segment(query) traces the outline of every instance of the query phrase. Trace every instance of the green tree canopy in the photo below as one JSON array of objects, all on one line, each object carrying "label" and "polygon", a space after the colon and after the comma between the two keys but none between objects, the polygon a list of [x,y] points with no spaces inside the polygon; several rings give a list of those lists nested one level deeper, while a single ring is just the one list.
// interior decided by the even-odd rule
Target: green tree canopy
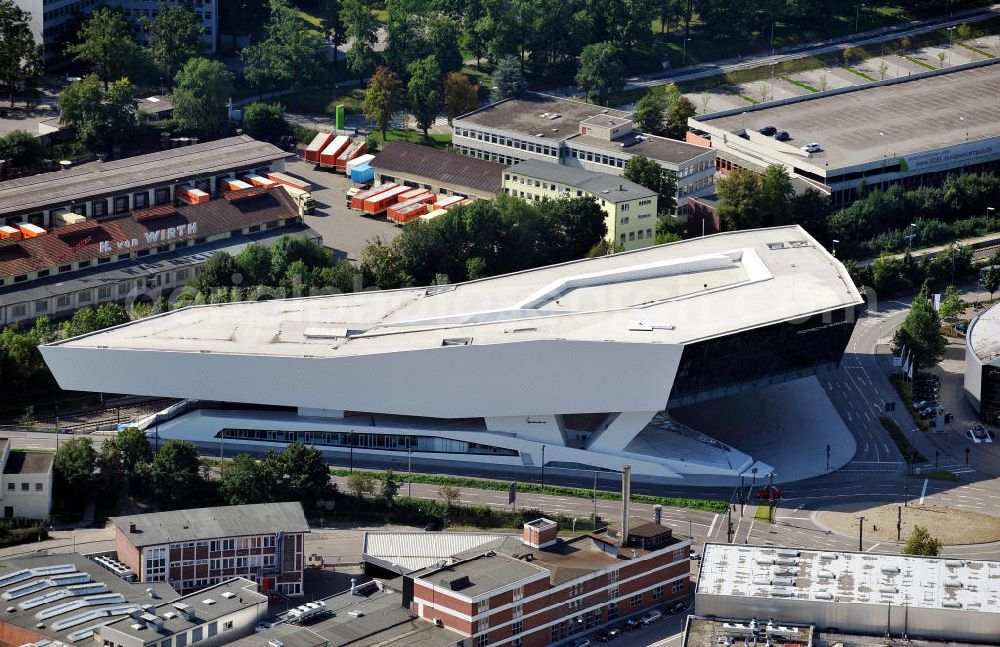
[{"label": "green tree canopy", "polygon": [[910,555],[933,556],[939,555],[942,546],[941,541],[931,535],[925,527],[917,525],[912,530],[911,534],[901,552]]},{"label": "green tree canopy", "polygon": [[391,505],[395,500],[398,494],[401,484],[400,478],[396,475],[392,469],[388,469],[380,475],[380,479],[381,485],[379,494],[379,498],[384,502]]},{"label": "green tree canopy", "polygon": [[527,87],[520,65],[517,59],[511,56],[507,56],[498,61],[491,77],[493,87],[490,98],[494,102],[517,96],[525,91]]},{"label": "green tree canopy", "polygon": [[656,135],[662,134],[664,130],[664,124],[663,124],[665,113],[661,101],[655,94],[649,92],[637,101],[633,116],[634,122],[636,126],[641,132]]},{"label": "green tree canopy", "polygon": [[657,209],[659,214],[672,214],[676,209],[677,180],[676,175],[666,170],[657,162],[643,156],[635,156],[628,160],[623,171],[623,177],[657,193]]},{"label": "green tree canopy", "polygon": [[663,133],[667,137],[680,140],[684,140],[688,127],[688,118],[696,115],[697,111],[695,106],[690,100],[682,96],[671,104],[667,111]]},{"label": "green tree canopy", "polygon": [[996,265],[991,265],[986,271],[983,284],[985,289],[990,293],[990,298],[992,301],[994,293],[1000,288],[1000,270]]},{"label": "green tree canopy", "polygon": [[245,132],[252,137],[263,140],[276,140],[291,133],[291,127],[284,117],[285,109],[281,103],[273,102],[254,102],[243,108],[243,127]]},{"label": "green tree canopy", "polygon": [[942,319],[954,319],[961,315],[965,310],[967,306],[961,297],[961,294],[954,285],[948,285],[946,291],[940,304],[939,314]]},{"label": "green tree canopy", "polygon": [[188,61],[176,76],[172,99],[174,106],[174,118],[182,130],[210,135],[222,134],[228,127],[228,118],[227,103],[233,89],[233,76],[226,68],[222,62],[203,58],[193,58]]},{"label": "green tree canopy", "polygon": [[580,88],[596,99],[599,104],[606,105],[611,91],[619,89],[624,83],[624,68],[617,48],[614,43],[606,41],[587,45],[583,50],[580,56],[580,64],[575,79]]},{"label": "green tree canopy", "polygon": [[328,496],[331,490],[329,468],[321,452],[307,446],[300,442],[293,442],[281,452],[269,451],[265,459],[268,470],[275,480],[274,499],[279,501],[298,500],[308,508],[314,508],[318,502]]},{"label": "green tree canopy", "polygon": [[241,57],[246,65],[244,75],[250,84],[259,90],[291,88],[297,90],[311,88],[324,77],[327,67],[326,44],[323,38],[311,30],[310,26],[301,19],[297,10],[289,5],[286,0],[270,0],[271,15],[264,31],[265,39],[242,50]]},{"label": "green tree canopy", "polygon": [[241,505],[273,502],[275,480],[266,463],[255,459],[248,454],[238,454],[223,467],[220,479],[220,493],[229,505]]},{"label": "green tree canopy", "polygon": [[352,42],[347,54],[347,62],[349,69],[361,78],[366,76],[372,72],[378,59],[374,47],[377,40],[378,21],[365,0],[343,0],[340,16],[348,39]]},{"label": "green tree canopy", "polygon": [[233,258],[244,285],[253,285],[270,284],[272,256],[270,247],[257,243],[251,243]]},{"label": "green tree canopy", "polygon": [[412,63],[409,68],[410,78],[407,89],[410,109],[416,122],[417,127],[422,131],[426,139],[428,130],[433,124],[440,109],[442,80],[440,67],[432,55]]},{"label": "green tree canopy", "polygon": [[144,26],[149,31],[148,47],[149,53],[153,61],[171,83],[176,74],[190,59],[201,56],[204,51],[204,28],[201,21],[190,7],[183,5],[173,6],[161,6],[158,14],[153,20],[144,19]]},{"label": "green tree canopy", "polygon": [[80,140],[90,149],[106,149],[115,145],[124,145],[130,142],[137,125],[137,109],[136,88],[126,79],[121,79],[111,84],[107,91],[102,93],[100,80],[93,74],[79,82],[71,84],[64,89],[59,98],[61,110],[60,123],[74,127]]},{"label": "green tree canopy", "polygon": [[36,168],[41,162],[45,154],[45,149],[40,140],[28,132],[17,130],[0,137],[0,158],[9,160],[17,168],[27,170]]},{"label": "green tree canopy", "polygon": [[[317,15],[320,19],[323,31],[331,47],[337,52],[339,47],[346,42],[346,31],[342,16],[342,4],[341,0],[319,0],[317,7]],[[336,53],[333,63],[336,69],[339,53]]]},{"label": "green tree canopy", "polygon": [[430,51],[430,55],[434,58],[443,73],[447,73],[459,70],[463,67],[463,59],[459,43],[459,27],[456,21],[450,17],[434,13],[427,17],[425,26],[427,45]]},{"label": "green tree canopy", "polygon": [[75,437],[60,444],[55,454],[53,467],[60,484],[64,488],[63,495],[67,500],[74,501],[82,500],[90,491],[94,478],[94,472],[97,456],[90,439],[86,437]]},{"label": "green tree canopy", "polygon": [[83,23],[79,35],[79,42],[67,46],[67,53],[77,61],[85,64],[103,82],[106,92],[111,81],[131,76],[142,56],[142,51],[133,39],[128,21],[120,10],[115,10],[103,6],[95,9],[90,18]]},{"label": "green tree canopy", "polygon": [[387,67],[380,66],[369,81],[362,104],[362,110],[366,118],[375,123],[382,135],[382,140],[385,141],[388,124],[394,114],[401,110],[402,84],[395,72]]},{"label": "green tree canopy", "polygon": [[30,96],[33,92],[35,83],[40,79],[42,70],[40,50],[35,43],[30,24],[31,17],[30,13],[22,9],[11,0],[0,0],[0,83],[4,88],[12,108],[17,95]]},{"label": "green tree canopy", "polygon": [[188,442],[171,439],[166,442],[155,455],[150,473],[154,495],[161,506],[166,509],[175,509],[190,506],[192,501],[196,501],[204,485],[200,473],[200,463],[196,446]]},{"label": "green tree canopy", "polygon": [[931,302],[928,287],[926,283],[912,301],[909,312],[894,336],[893,344],[894,352],[898,353],[903,345],[912,353],[918,366],[930,366],[940,362],[944,355],[946,341],[940,332],[940,319]]},{"label": "green tree canopy", "polygon": [[479,86],[472,83],[468,76],[460,72],[449,72],[446,76],[443,83],[444,89],[444,101],[446,108],[447,119],[450,127],[454,118],[476,109],[478,105],[478,96]]},{"label": "green tree canopy", "polygon": [[144,431],[136,427],[127,427],[105,442],[104,447],[110,446],[115,448],[119,454],[122,472],[128,479],[134,480],[137,475],[144,473],[146,468],[150,465],[153,459],[153,452]]}]

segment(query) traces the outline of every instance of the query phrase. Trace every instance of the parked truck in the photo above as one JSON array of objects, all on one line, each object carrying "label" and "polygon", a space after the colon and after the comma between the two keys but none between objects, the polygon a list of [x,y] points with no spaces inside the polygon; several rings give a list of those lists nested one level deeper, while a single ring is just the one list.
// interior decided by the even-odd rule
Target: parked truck
[{"label": "parked truck", "polygon": [[349,137],[342,135],[338,135],[332,139],[328,145],[324,148],[319,157],[319,167],[335,170],[338,157],[350,143]]},{"label": "parked truck", "polygon": [[328,145],[333,138],[333,134],[328,132],[319,132],[310,143],[305,150],[304,157],[305,161],[317,164],[320,162],[320,154]]}]

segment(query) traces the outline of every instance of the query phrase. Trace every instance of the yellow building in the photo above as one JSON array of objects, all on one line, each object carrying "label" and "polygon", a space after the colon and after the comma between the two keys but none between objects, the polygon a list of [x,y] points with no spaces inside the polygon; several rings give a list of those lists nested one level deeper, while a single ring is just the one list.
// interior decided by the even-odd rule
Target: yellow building
[{"label": "yellow building", "polygon": [[594,197],[605,212],[609,241],[619,242],[625,250],[640,248],[654,244],[657,218],[657,194],[643,186],[617,176],[536,160],[525,160],[505,169],[503,177],[503,190],[506,194],[527,200],[558,199],[565,197]]}]

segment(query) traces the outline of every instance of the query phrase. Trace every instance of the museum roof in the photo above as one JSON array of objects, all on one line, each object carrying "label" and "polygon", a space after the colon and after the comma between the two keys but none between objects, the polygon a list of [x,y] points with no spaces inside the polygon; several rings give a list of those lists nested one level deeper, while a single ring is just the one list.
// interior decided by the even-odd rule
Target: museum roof
[{"label": "museum roof", "polygon": [[455,346],[509,344],[550,339],[645,344],[684,344],[858,305],[863,303],[844,266],[799,226],[729,232],[457,284],[247,303],[216,304],[190,307],[59,342],[51,346],[286,356],[346,357]]},{"label": "museum roof", "polygon": [[301,505],[297,502],[287,502],[196,508],[114,517],[110,519],[133,545],[141,547],[176,542],[277,533],[301,533],[310,531]]}]

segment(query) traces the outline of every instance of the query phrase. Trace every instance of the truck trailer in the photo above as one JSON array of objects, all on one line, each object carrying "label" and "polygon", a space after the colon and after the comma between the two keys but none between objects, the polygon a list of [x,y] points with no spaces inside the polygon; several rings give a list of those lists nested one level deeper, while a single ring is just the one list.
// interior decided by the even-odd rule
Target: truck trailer
[{"label": "truck trailer", "polygon": [[346,173],[348,162],[360,156],[364,155],[367,151],[367,143],[364,141],[356,141],[350,143],[340,154],[337,158],[336,163],[336,171],[340,173]]},{"label": "truck trailer", "polygon": [[396,183],[386,183],[377,185],[367,190],[357,192],[350,196],[351,204],[351,208],[359,210],[363,209],[365,200],[370,197],[389,190],[398,186]]},{"label": "truck trailer", "polygon": [[319,132],[306,148],[304,156],[305,161],[318,164],[320,160],[320,154],[328,145],[333,137],[333,133],[323,132]]},{"label": "truck trailer", "polygon": [[334,138],[320,154],[319,159],[319,164],[321,168],[329,168],[336,169],[337,158],[350,143],[349,137],[343,135],[339,135]]}]

